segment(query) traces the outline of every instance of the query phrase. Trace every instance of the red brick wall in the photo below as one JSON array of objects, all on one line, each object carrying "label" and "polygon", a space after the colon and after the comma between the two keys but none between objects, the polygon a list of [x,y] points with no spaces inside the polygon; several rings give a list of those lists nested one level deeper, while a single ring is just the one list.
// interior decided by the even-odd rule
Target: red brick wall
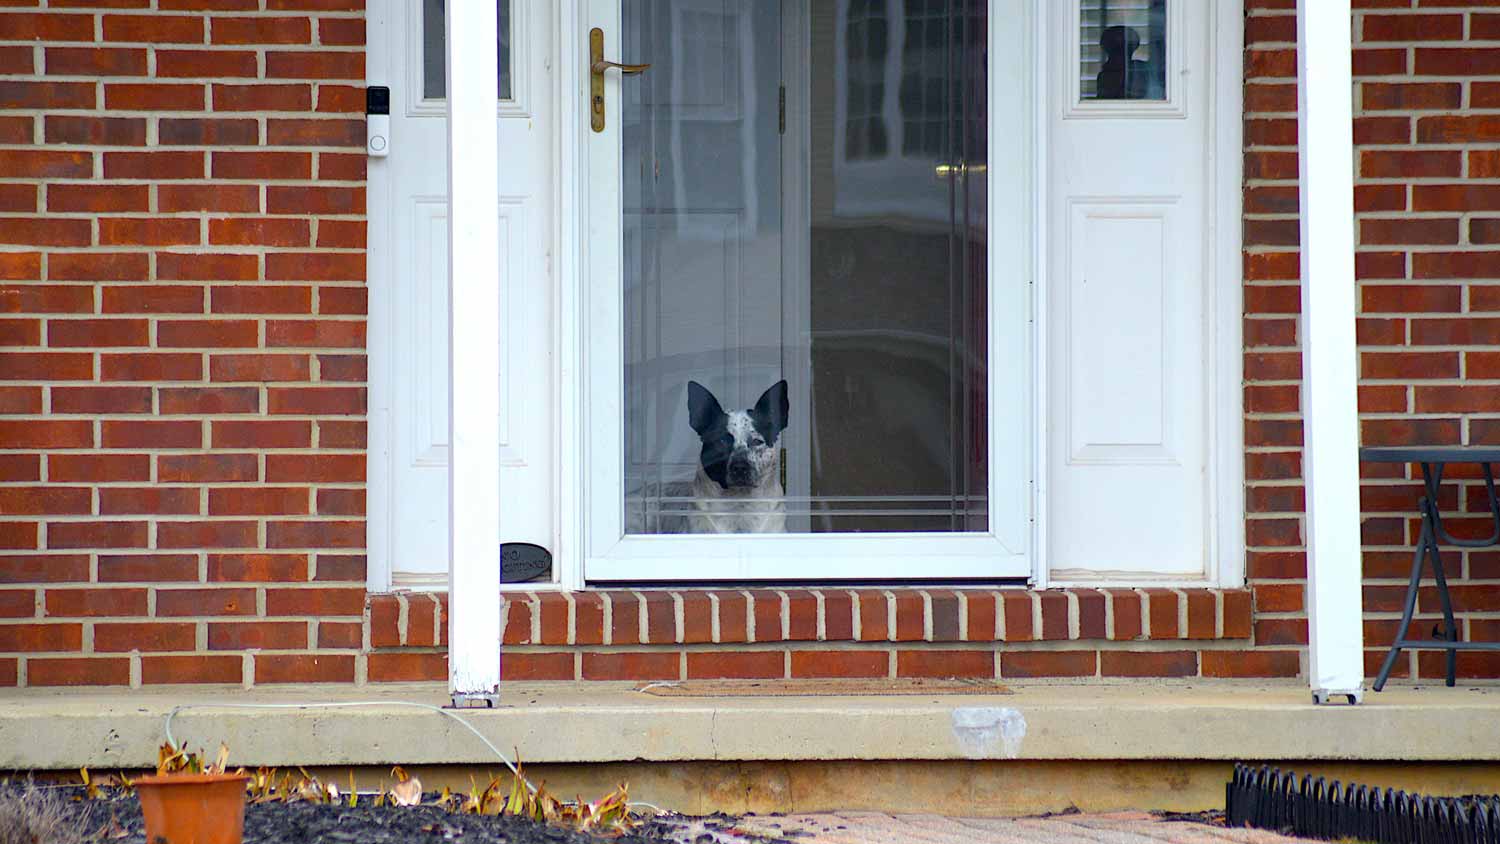
[{"label": "red brick wall", "polygon": [[[76,0],[65,10],[24,6],[0,9],[0,685],[367,682],[444,677],[445,602],[431,595],[364,595],[364,158],[362,151],[363,24],[360,0],[156,0],[160,13],[128,8],[151,0]],[[1306,638],[1297,336],[1297,210],[1293,0],[1247,0],[1245,298],[1249,592],[1162,589],[1000,593],[990,590],[735,590],[516,594],[506,606],[507,678],[600,679],[717,676],[1291,676],[1301,671]],[[1500,104],[1500,0],[1355,0],[1363,440],[1367,443],[1500,441],[1500,284]],[[1372,471],[1365,488],[1368,636],[1372,656],[1391,636],[1416,513],[1411,478]],[[1500,552],[1475,552],[1455,571],[1466,636],[1500,639]],[[1465,676],[1500,674],[1495,655],[1464,655]],[[1428,655],[1403,662],[1401,672],[1434,676],[1440,666]],[[1445,503],[1475,509],[1473,486]]]},{"label": "red brick wall", "polygon": [[0,383],[0,685],[111,684],[201,681],[355,680],[364,602],[365,209],[363,0],[51,0],[11,1],[0,18]]},{"label": "red brick wall", "polygon": [[[1500,0],[1354,0],[1356,122],[1361,436],[1365,445],[1500,442],[1500,249],[1500,54]],[[1255,642],[1262,649],[1293,649],[1306,643],[1299,403],[1296,108],[1294,0],[1250,0],[1247,29],[1245,244],[1246,374],[1249,575],[1256,601]],[[1395,632],[1416,532],[1418,484],[1409,471],[1366,466],[1363,490],[1367,669],[1373,673]],[[1500,639],[1500,553],[1452,553],[1447,565],[1466,638]],[[1394,676],[1441,677],[1441,652],[1404,655]],[[1466,677],[1500,677],[1500,654],[1461,654],[1459,670]],[[1444,508],[1484,511],[1479,488],[1449,489]],[[1423,593],[1413,634],[1425,638],[1434,624],[1435,594]],[[1489,526],[1456,520],[1456,528]]]},{"label": "red brick wall", "polygon": [[[756,589],[740,590],[626,590],[511,594],[503,607],[503,677],[524,680],[645,680],[710,678],[909,677],[1035,678],[1080,677],[1285,677],[1299,673],[1297,652],[1258,653],[1247,650],[1252,617],[1249,591],[1242,590],[1084,589],[1042,591],[974,589]],[[372,596],[369,611],[368,679],[373,682],[446,678],[446,596],[400,594]]]}]

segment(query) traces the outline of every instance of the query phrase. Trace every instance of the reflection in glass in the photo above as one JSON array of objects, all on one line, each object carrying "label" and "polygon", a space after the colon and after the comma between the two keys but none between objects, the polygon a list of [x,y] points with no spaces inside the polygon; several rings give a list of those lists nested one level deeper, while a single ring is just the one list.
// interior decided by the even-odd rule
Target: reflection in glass
[{"label": "reflection in glass", "polygon": [[845,128],[845,156],[850,159],[874,158],[885,155],[888,142],[884,112],[885,80],[888,61],[889,22],[887,4],[882,0],[851,0],[844,24],[845,32],[844,76],[847,80],[847,104]]},{"label": "reflection in glass", "polygon": [[[445,60],[445,0],[422,0],[423,24],[423,99],[441,99],[446,97]],[[512,37],[511,14],[511,0],[497,0],[498,26],[498,99],[503,100],[513,99],[512,89],[511,44]]]},{"label": "reflection in glass", "polygon": [[[985,0],[858,0],[809,3],[807,24],[783,19],[792,5],[732,0],[623,0],[622,61],[652,63],[650,71],[623,81],[625,524],[627,533],[804,533],[987,530],[988,478]],[[784,39],[789,26],[804,26],[797,39]]]},{"label": "reflection in glass", "polygon": [[1081,95],[1083,100],[1166,100],[1167,96],[1166,0],[1081,0]]}]

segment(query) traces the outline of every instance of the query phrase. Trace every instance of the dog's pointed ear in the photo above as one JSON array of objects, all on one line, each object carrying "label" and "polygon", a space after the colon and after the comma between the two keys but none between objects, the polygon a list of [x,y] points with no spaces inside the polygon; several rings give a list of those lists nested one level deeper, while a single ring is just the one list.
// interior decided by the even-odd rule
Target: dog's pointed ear
[{"label": "dog's pointed ear", "polygon": [[695,381],[688,381],[688,408],[690,425],[701,437],[726,415],[716,397],[707,389]]},{"label": "dog's pointed ear", "polygon": [[784,379],[779,381],[762,394],[751,411],[751,416],[758,426],[769,430],[772,436],[778,436],[786,428],[789,415],[788,383]]}]

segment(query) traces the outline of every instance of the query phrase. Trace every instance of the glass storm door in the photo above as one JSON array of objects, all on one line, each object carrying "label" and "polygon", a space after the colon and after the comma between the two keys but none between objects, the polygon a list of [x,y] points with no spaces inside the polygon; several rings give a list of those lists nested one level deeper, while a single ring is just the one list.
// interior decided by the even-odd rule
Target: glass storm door
[{"label": "glass storm door", "polygon": [[1030,247],[1025,49],[1029,28],[1021,0],[588,0],[584,34],[593,78],[587,103],[587,453],[585,577],[594,580],[1020,579],[1029,575],[1030,441],[1027,322]]}]

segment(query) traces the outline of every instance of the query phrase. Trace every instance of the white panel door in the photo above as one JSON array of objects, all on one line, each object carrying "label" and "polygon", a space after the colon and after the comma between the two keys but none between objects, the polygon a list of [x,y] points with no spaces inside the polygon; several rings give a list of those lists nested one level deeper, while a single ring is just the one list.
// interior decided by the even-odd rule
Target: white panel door
[{"label": "white panel door", "polygon": [[1211,4],[1195,0],[1068,1],[1049,3],[1049,228],[1047,474],[1048,567],[1053,580],[1189,580],[1205,577],[1209,560],[1207,333],[1209,208],[1206,185],[1210,132]]},{"label": "white panel door", "polygon": [[[371,159],[371,258],[373,283],[371,349],[379,359],[372,408],[372,468],[372,490],[383,497],[372,508],[372,552],[387,555],[371,569],[388,571],[395,586],[444,587],[448,562],[448,345],[446,109],[443,71],[442,0],[392,0],[371,9],[371,83],[391,87],[391,151],[386,159]],[[506,504],[499,518],[504,542],[532,542],[555,550],[554,510],[553,287],[551,272],[554,91],[548,59],[553,41],[555,4],[546,0],[500,0],[500,101],[497,105],[501,147],[500,194],[501,307],[493,317],[502,355],[501,399],[495,434],[502,444],[501,486]]]}]

